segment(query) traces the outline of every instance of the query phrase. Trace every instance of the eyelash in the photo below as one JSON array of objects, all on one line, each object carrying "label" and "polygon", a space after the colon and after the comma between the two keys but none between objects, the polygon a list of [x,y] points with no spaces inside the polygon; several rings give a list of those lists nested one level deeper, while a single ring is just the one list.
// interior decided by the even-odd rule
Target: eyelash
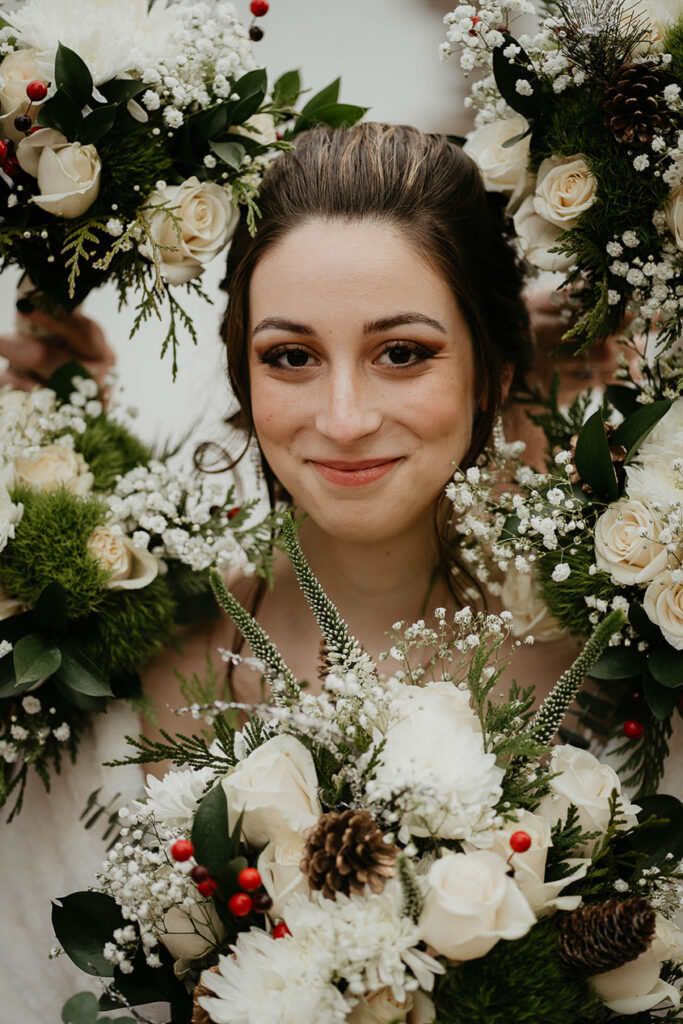
[{"label": "eyelash", "polygon": [[[388,342],[380,355],[382,356],[392,351],[410,352],[417,359],[413,362],[392,364],[393,368],[406,369],[411,368],[435,356],[435,352],[426,346],[415,342],[401,342]],[[295,371],[299,369],[308,369],[308,366],[298,367],[280,365],[279,361],[289,353],[302,352],[309,356],[310,354],[306,349],[295,345],[279,345],[259,355],[258,358],[261,363],[281,369],[291,371]]]}]

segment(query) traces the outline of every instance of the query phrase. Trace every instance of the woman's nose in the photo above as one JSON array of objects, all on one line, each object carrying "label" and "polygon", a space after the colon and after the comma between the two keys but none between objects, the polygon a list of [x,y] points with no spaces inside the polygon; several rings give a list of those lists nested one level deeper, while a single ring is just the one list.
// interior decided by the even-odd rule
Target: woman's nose
[{"label": "woman's nose", "polygon": [[315,427],[319,433],[340,446],[347,446],[377,431],[383,420],[380,404],[380,397],[361,375],[345,371],[331,374],[320,391],[315,416]]}]

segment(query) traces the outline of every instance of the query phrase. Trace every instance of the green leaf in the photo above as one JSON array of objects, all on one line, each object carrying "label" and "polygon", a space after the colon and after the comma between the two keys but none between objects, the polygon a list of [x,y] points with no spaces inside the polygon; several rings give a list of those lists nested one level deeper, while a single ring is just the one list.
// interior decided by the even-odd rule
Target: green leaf
[{"label": "green leaf", "polygon": [[558,734],[564,743],[573,745],[582,749],[589,749],[590,745],[590,741],[584,736],[574,731],[563,726],[558,729]]},{"label": "green leaf", "polygon": [[106,698],[88,696],[77,692],[64,685],[60,680],[58,675],[54,675],[53,681],[66,700],[70,702],[75,707],[85,711],[94,712],[103,712],[106,708]]},{"label": "green leaf", "polygon": [[72,997],[65,1003],[61,1013],[61,1020],[66,1024],[97,1024],[98,1012],[98,998],[91,992],[85,991],[77,994]]},{"label": "green leaf", "polygon": [[599,409],[585,423],[578,436],[574,461],[578,472],[584,482],[589,484],[593,491],[605,495],[614,502],[619,496],[618,483],[605,430],[602,413]]},{"label": "green leaf", "polygon": [[94,891],[80,891],[54,901],[52,907],[52,924],[58,941],[72,961],[85,973],[101,977],[114,977],[114,965],[105,959],[102,952],[105,944],[112,941],[113,932],[129,923],[124,920],[119,907],[111,896]]},{"label": "green leaf", "polygon": [[592,667],[589,673],[590,677],[600,680],[615,680],[633,678],[641,673],[645,662],[645,655],[635,650],[631,647],[608,647]]},{"label": "green leaf", "polygon": [[[541,83],[524,49],[520,47],[520,51],[516,57],[509,59],[502,53],[509,44],[519,47],[519,43],[509,33],[504,33],[504,45],[493,49],[493,71],[497,87],[504,99],[512,109],[521,114],[530,122],[538,118],[542,111],[543,104]],[[528,82],[532,89],[531,95],[526,96],[519,93],[516,88],[516,83],[521,80]]]},{"label": "green leaf", "polygon": [[88,67],[79,55],[59,42],[55,62],[55,83],[58,89],[66,92],[77,106],[79,110],[88,104],[93,92],[93,79]]},{"label": "green leaf", "polygon": [[219,159],[235,170],[239,170],[246,152],[245,147],[238,143],[224,142],[209,142],[210,147]]},{"label": "green leaf", "polygon": [[267,73],[265,68],[258,68],[248,72],[234,83],[234,91],[239,95],[240,99],[244,99],[258,93],[265,95],[267,91],[268,84],[267,79]]},{"label": "green leaf", "polygon": [[[230,121],[230,113],[238,104],[223,102],[192,117],[187,122],[191,131],[191,138],[195,141],[194,145],[200,145],[208,140],[226,134]],[[188,154],[196,159],[194,152]]]},{"label": "green leaf", "polygon": [[301,82],[299,70],[293,70],[286,72],[277,79],[273,87],[272,100],[275,107],[290,107],[295,104],[301,92]]},{"label": "green leaf", "polygon": [[299,120],[305,119],[315,113],[317,109],[337,103],[341,84],[341,77],[337,79],[324,88],[312,97],[303,107],[299,115]]},{"label": "green leaf", "polygon": [[195,849],[195,857],[198,863],[206,866],[212,876],[218,874],[230,859],[231,846],[226,796],[222,786],[217,783],[202,800],[196,812],[192,828],[191,839]]},{"label": "green leaf", "polygon": [[678,693],[676,688],[664,686],[655,679],[650,672],[646,671],[643,675],[643,693],[648,706],[654,717],[659,721],[665,721],[672,713],[678,701]]},{"label": "green leaf", "polygon": [[265,92],[257,92],[242,99],[229,109],[229,116],[228,120],[229,126],[242,125],[248,121],[253,115],[257,113],[265,99]]},{"label": "green leaf", "polygon": [[100,92],[110,104],[125,104],[131,99],[135,98],[148,88],[146,83],[130,79],[115,79],[98,87]]},{"label": "green leaf", "polygon": [[639,797],[637,801],[641,808],[638,818],[641,823],[653,816],[666,822],[662,827],[645,828],[639,829],[630,839],[630,846],[650,854],[650,862],[663,862],[669,852],[676,861],[683,857],[683,805],[679,799],[674,796],[665,794],[658,794],[650,796]]},{"label": "green leaf", "polygon": [[635,456],[642,443],[657,423],[671,406],[671,402],[663,400],[640,407],[623,421],[614,433],[611,440],[613,446],[623,445],[627,450],[626,462],[631,461]]},{"label": "green leaf", "polygon": [[21,638],[14,647],[13,655],[17,686],[23,686],[51,676],[59,669],[62,661],[62,656],[58,647],[44,637],[38,634],[33,634]]},{"label": "green leaf", "polygon": [[35,121],[40,127],[52,128],[59,131],[70,141],[74,141],[82,118],[81,108],[77,105],[68,93],[63,90],[59,90],[42,106]]},{"label": "green leaf", "polygon": [[60,366],[52,375],[47,382],[46,386],[55,392],[58,398],[63,402],[67,402],[75,389],[73,382],[74,377],[82,377],[87,380],[92,376],[79,361],[72,359]]},{"label": "green leaf", "polygon": [[502,148],[510,148],[517,144],[532,133],[532,128],[530,127],[523,132],[517,134],[508,139],[502,143]]},{"label": "green leaf", "polygon": [[61,665],[55,675],[58,682],[69,690],[88,697],[110,697],[114,696],[108,681],[100,671],[78,648],[71,644],[67,644],[61,647]]},{"label": "green leaf", "polygon": [[655,644],[659,644],[662,640],[662,636],[661,631],[657,625],[650,620],[642,605],[634,601],[630,603],[629,612],[629,621],[639,636]]},{"label": "green leaf", "polygon": [[78,129],[78,140],[85,144],[94,143],[98,141],[109,132],[115,123],[117,108],[116,104],[109,104],[95,109],[84,118]]},{"label": "green leaf", "polygon": [[678,651],[667,644],[663,644],[652,651],[648,656],[647,665],[649,671],[658,683],[665,687],[678,687],[683,685],[683,651]]},{"label": "green leaf", "polygon": [[638,392],[634,387],[621,384],[608,384],[605,389],[605,396],[612,406],[616,409],[624,416],[629,416],[638,409],[642,407],[637,402]]},{"label": "green leaf", "polygon": [[[333,128],[350,127],[362,118],[369,108],[354,105],[334,103],[316,108],[303,122],[306,127],[316,124],[325,124]],[[295,132],[302,131],[302,120],[300,117],[295,126]]]}]

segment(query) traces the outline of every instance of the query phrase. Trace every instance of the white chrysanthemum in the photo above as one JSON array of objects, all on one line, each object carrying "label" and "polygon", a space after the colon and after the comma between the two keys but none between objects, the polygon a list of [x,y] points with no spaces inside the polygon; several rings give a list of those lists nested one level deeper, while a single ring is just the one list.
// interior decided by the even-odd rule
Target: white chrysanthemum
[{"label": "white chrysanthemum", "polygon": [[145,790],[148,800],[143,804],[136,803],[135,808],[145,813],[152,813],[156,821],[166,825],[185,829],[190,828],[199,803],[214,775],[213,769],[209,767],[200,769],[171,770],[160,780],[148,774]]},{"label": "white chrysanthemum", "polygon": [[371,803],[387,804],[396,801],[400,815],[401,835],[430,836],[452,839],[469,838],[478,831],[491,826],[495,807],[502,793],[500,785],[505,771],[496,765],[495,755],[485,752],[478,719],[469,706],[469,693],[440,680],[423,687],[406,687],[394,696],[391,707],[391,718],[385,735],[376,732],[374,744],[384,743],[378,768],[367,786],[367,795]]},{"label": "white chrysanthemum", "polygon": [[219,958],[219,972],[207,971],[202,974],[202,983],[216,995],[199,997],[198,1002],[216,1024],[260,1024],[264,1021],[277,1021],[281,1024],[317,1024],[323,1020],[328,1024],[339,1024],[346,1020],[348,1005],[339,991],[331,982],[331,965],[322,966],[319,958],[310,956],[309,947],[290,938],[274,939],[264,931],[252,929],[247,933],[240,933],[232,950],[236,956]]},{"label": "white chrysanthemum", "polygon": [[54,80],[54,62],[58,41],[74,50],[87,64],[96,86],[109,81],[117,76],[152,64],[163,55],[168,56],[169,39],[180,17],[180,9],[174,5],[167,7],[167,0],[157,0],[150,8],[146,0],[67,0],[26,0],[19,9],[4,16],[14,28],[22,45],[35,48],[39,54],[39,63],[46,65],[45,77]]},{"label": "white chrysanthemum", "polygon": [[680,468],[680,461],[683,455],[683,398],[679,398],[672,405],[640,446],[636,457],[626,468],[627,479],[626,492],[630,497],[644,495],[651,502],[661,503],[665,510],[670,507],[683,504],[683,473]]}]

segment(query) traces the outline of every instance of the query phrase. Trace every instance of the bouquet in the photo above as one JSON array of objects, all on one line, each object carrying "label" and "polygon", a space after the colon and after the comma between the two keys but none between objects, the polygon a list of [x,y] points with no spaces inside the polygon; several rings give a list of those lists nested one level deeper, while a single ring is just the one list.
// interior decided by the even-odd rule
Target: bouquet
[{"label": "bouquet", "polygon": [[683,265],[683,100],[683,19],[677,4],[622,0],[563,0],[541,4],[539,31],[514,37],[512,24],[517,16],[537,14],[531,0],[502,0],[491,5],[462,3],[444,18],[448,28],[442,56],[458,53],[464,72],[483,69],[466,102],[475,112],[475,127],[464,148],[480,166],[487,190],[500,195],[510,229],[532,269],[564,272],[576,320],[564,338],[580,350],[615,333],[630,319],[630,333],[645,333],[655,326],[664,345],[680,336],[683,319],[681,292]]},{"label": "bouquet", "polygon": [[[404,668],[386,679],[353,637],[306,564],[287,517],[283,526],[288,553],[323,633],[323,690],[318,697],[303,690],[265,634],[213,574],[216,594],[246,637],[270,684],[272,701],[255,707],[241,732],[230,727],[227,715],[236,705],[215,705],[215,740],[166,736],[162,742],[135,740],[141,762],[172,757],[177,767],[160,780],[148,779],[147,799],[123,810],[121,836],[111,849],[94,890],[72,894],[54,903],[53,924],[64,951],[86,972],[106,979],[102,1006],[137,1006],[160,999],[170,1002],[172,1021],[223,1024],[345,1022],[457,1022],[586,1024],[638,1013],[638,1021],[654,1020],[653,1007],[678,1005],[677,932],[670,919],[678,905],[681,804],[672,797],[632,805],[621,793],[618,776],[585,750],[548,744],[585,674],[624,615],[616,611],[599,626],[577,662],[534,715],[532,690],[513,685],[507,702],[493,698],[510,617],[458,612],[452,624],[437,610],[438,629],[397,623],[392,654]],[[85,992],[70,1002],[97,1012],[96,996]]]},{"label": "bouquet", "polygon": [[[169,325],[161,355],[171,346],[175,376],[179,328],[185,328],[196,341],[195,327],[171,289],[181,284],[201,293],[198,279],[209,262],[228,245],[244,206],[251,230],[255,230],[259,182],[273,155],[291,144],[277,135],[275,126],[291,121],[300,89],[298,72],[287,73],[269,90],[266,70],[256,66],[247,29],[238,20],[234,5],[220,0],[184,0],[168,5],[165,0],[102,0],[95,5],[88,0],[25,0],[17,10],[5,11],[0,37],[0,103],[3,140],[0,144],[0,254],[4,266],[19,265],[30,281],[25,297],[49,311],[75,308],[93,288],[113,280],[123,306],[132,290],[139,298],[134,330],[153,315],[160,317],[165,300]],[[319,121],[354,123],[365,110],[337,104],[338,81],[307,102],[288,135]]]},{"label": "bouquet", "polygon": [[557,380],[550,396],[532,395],[534,403],[546,407],[530,418],[544,428],[551,456],[547,473],[539,473],[522,461],[519,445],[503,446],[480,466],[458,474],[448,488],[469,563],[482,581],[501,596],[506,608],[518,611],[516,634],[533,633],[538,639],[551,639],[559,631],[586,637],[610,609],[623,609],[629,620],[589,673],[599,684],[597,692],[580,694],[582,722],[598,735],[611,731],[621,740],[614,753],[625,756],[626,782],[642,793],[653,793],[661,779],[674,717],[683,709],[683,416],[681,345],[650,364],[641,358],[636,381],[626,359],[621,357],[620,382],[607,387],[605,396],[589,391],[577,397],[567,411],[557,407]]},{"label": "bouquet", "polygon": [[105,411],[95,382],[76,364],[56,373],[51,386],[30,391],[0,390],[0,786],[0,807],[15,793],[14,815],[20,809],[29,769],[36,770],[49,790],[50,770],[58,771],[65,755],[75,760],[80,736],[91,712],[104,710],[111,697],[141,699],[139,670],[148,658],[172,644],[175,625],[216,617],[207,571],[213,566],[269,575],[271,534],[277,517],[272,514],[258,522],[251,514],[255,502],[237,508],[233,492],[194,472],[176,468],[169,455],[157,456],[133,434],[112,408]]}]

